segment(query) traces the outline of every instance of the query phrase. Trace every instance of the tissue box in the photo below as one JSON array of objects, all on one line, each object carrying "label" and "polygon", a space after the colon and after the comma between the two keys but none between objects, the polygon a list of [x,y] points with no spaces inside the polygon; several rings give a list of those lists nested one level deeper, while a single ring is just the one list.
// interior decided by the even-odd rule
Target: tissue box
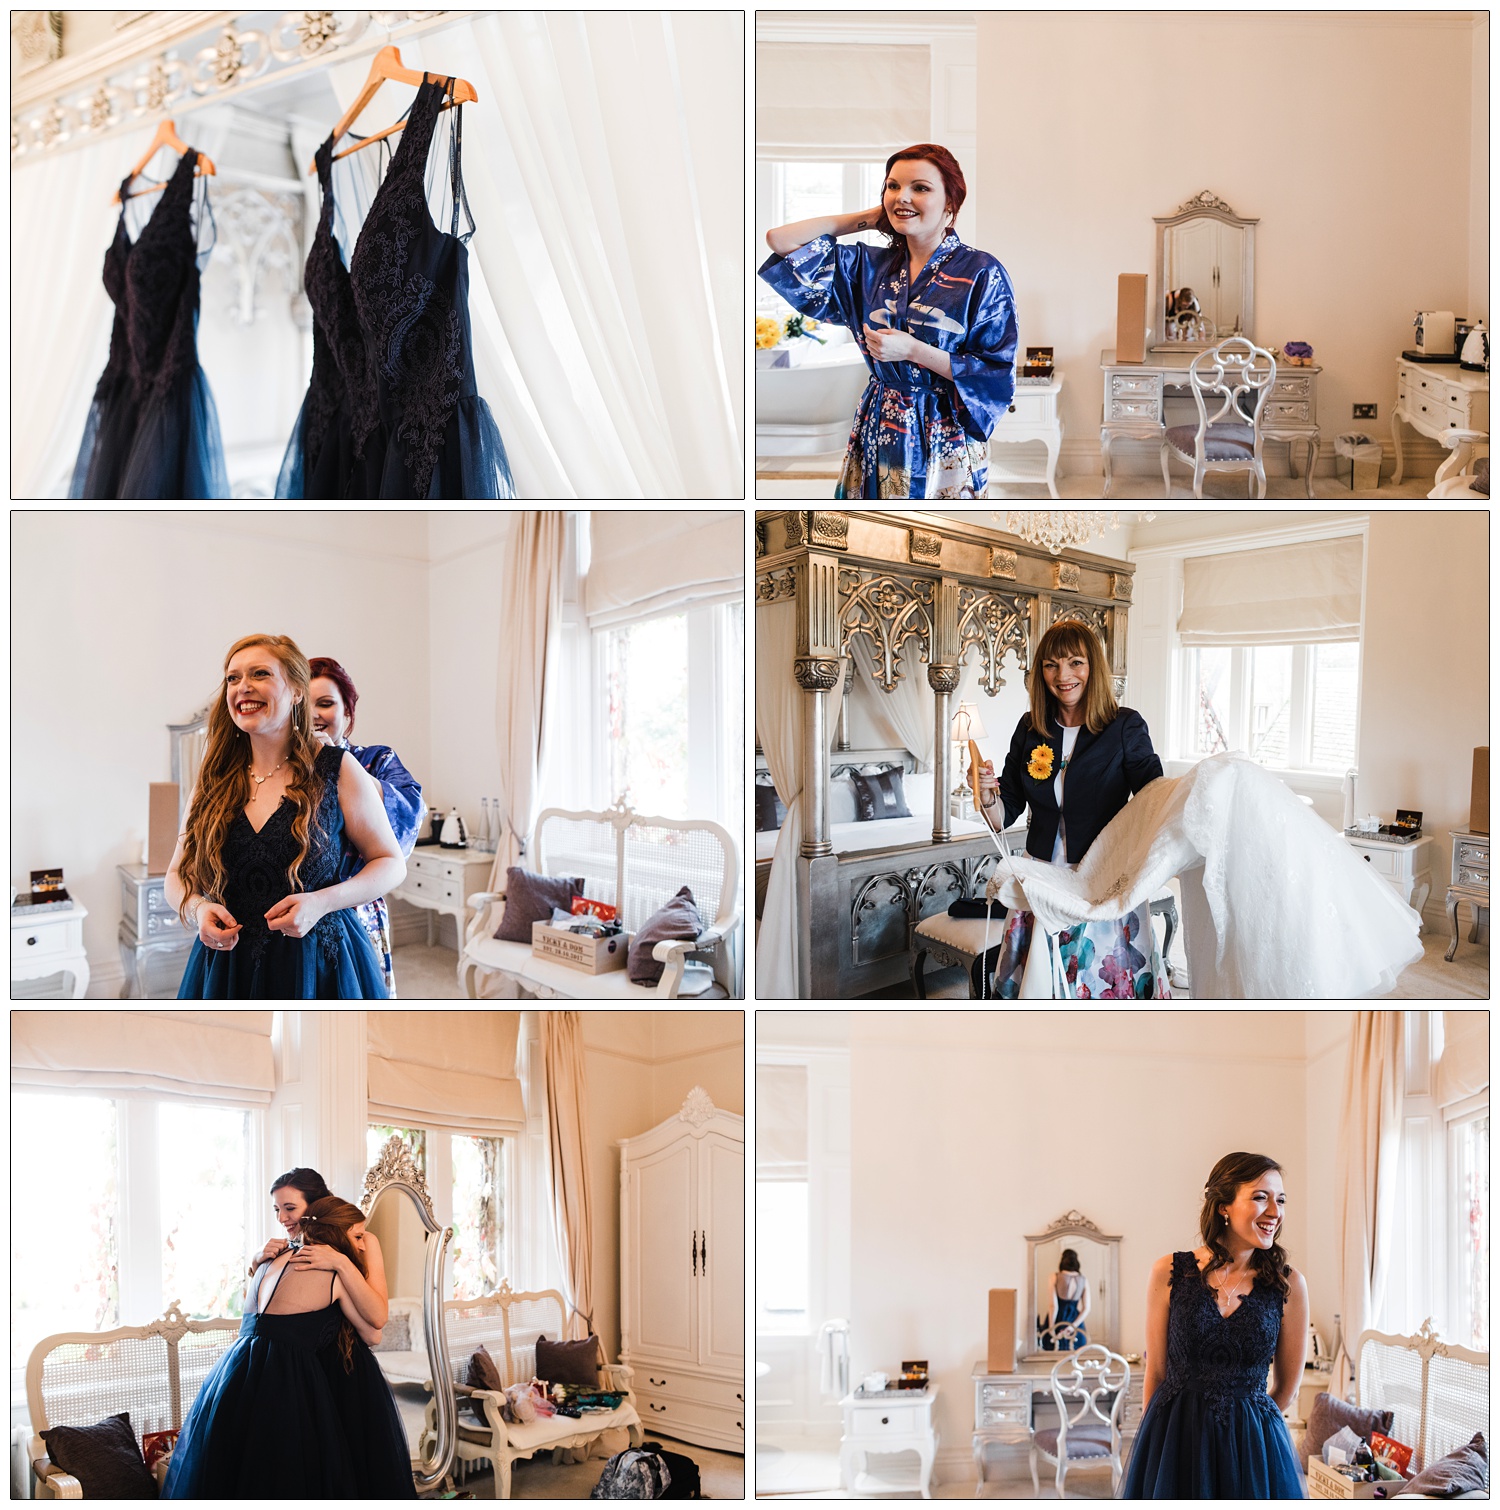
[{"label": "tissue box", "polygon": [[537,957],[552,959],[587,974],[593,975],[625,968],[632,934],[623,932],[602,938],[569,932],[541,921],[533,922],[533,954]]},{"label": "tissue box", "polygon": [[1385,1485],[1377,1482],[1357,1483],[1351,1481],[1324,1463],[1316,1456],[1310,1456],[1308,1464],[1308,1477],[1309,1497],[1335,1499],[1375,1499],[1377,1488],[1384,1489]]}]

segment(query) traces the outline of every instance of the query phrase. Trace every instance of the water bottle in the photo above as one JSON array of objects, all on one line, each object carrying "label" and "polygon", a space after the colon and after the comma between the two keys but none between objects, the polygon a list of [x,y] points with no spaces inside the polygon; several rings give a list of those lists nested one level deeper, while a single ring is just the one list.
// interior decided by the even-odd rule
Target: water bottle
[{"label": "water bottle", "polygon": [[476,847],[487,852],[491,848],[490,841],[490,834],[491,828],[489,802],[487,798],[481,798],[481,816],[479,834]]}]

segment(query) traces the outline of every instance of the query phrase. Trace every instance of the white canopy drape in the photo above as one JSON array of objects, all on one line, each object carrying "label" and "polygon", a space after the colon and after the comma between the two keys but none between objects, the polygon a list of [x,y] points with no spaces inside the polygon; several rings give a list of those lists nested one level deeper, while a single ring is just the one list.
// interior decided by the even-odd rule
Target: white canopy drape
[{"label": "white canopy drape", "polygon": [[864,639],[857,634],[850,642],[851,654],[867,692],[864,705],[874,720],[888,725],[896,744],[909,750],[916,758],[918,771],[931,771],[936,751],[935,698],[926,678],[925,669],[910,648],[903,662],[903,675],[892,691],[886,692],[877,680],[873,655]]}]

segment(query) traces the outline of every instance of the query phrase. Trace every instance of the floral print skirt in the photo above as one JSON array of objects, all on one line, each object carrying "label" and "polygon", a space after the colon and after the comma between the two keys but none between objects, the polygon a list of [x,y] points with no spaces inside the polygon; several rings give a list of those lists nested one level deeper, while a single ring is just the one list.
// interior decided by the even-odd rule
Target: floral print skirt
[{"label": "floral print skirt", "polygon": [[392,954],[392,941],[387,903],[385,897],[380,897],[358,905],[354,910],[372,945],[389,993],[389,999],[396,999],[393,975]]},{"label": "floral print skirt", "polygon": [[[1067,995],[1080,1000],[1132,1000],[1171,999],[1169,984],[1152,924],[1148,902],[1119,919],[1086,922],[1058,933],[1058,964],[1066,979]],[[1035,931],[1032,913],[1018,910],[1009,913],[988,993],[994,999],[1018,999]]]}]

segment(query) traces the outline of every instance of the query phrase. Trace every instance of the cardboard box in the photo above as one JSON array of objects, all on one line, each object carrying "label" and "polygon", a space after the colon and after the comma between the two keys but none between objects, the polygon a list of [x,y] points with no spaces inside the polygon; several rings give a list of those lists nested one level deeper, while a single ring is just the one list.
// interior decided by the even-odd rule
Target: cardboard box
[{"label": "cardboard box", "polygon": [[148,876],[166,875],[176,845],[179,829],[179,787],[177,783],[153,783],[149,787],[149,809],[147,866]]},{"label": "cardboard box", "polygon": [[1116,358],[1117,362],[1142,362],[1146,353],[1147,274],[1119,274],[1118,287]]},{"label": "cardboard box", "polygon": [[1013,1289],[990,1289],[989,1294],[989,1315],[986,1371],[993,1373],[1014,1373],[1016,1360],[1016,1339],[1017,1291]]},{"label": "cardboard box", "polygon": [[594,975],[625,968],[632,934],[625,932],[602,938],[572,933],[544,922],[533,922],[533,952],[535,956],[555,960],[583,973]]},{"label": "cardboard box", "polygon": [[1486,834],[1490,833],[1489,814],[1489,747],[1475,747],[1473,758],[1473,768],[1471,794],[1471,810],[1469,826],[1471,831]]}]

